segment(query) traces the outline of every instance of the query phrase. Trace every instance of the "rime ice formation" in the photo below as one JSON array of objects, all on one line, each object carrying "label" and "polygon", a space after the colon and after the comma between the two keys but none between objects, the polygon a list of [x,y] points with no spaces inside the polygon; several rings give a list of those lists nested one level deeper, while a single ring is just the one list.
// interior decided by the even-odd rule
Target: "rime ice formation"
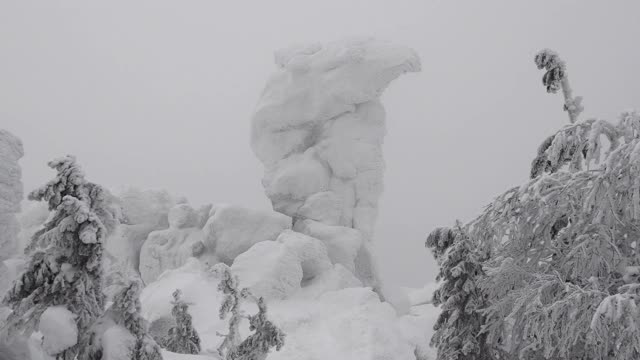
[{"label": "rime ice formation", "polygon": [[214,252],[219,260],[230,265],[237,256],[246,251],[255,244],[264,241],[275,240],[280,233],[292,227],[292,218],[276,212],[256,210],[228,205],[217,205],[211,208],[210,216],[203,228],[204,236],[204,244],[207,252]]},{"label": "rime ice formation", "polygon": [[238,278],[243,287],[248,287],[254,295],[263,297],[268,300],[275,299],[284,299],[289,297],[300,289],[302,284],[332,269],[332,265],[324,245],[319,240],[286,229],[275,241],[266,241],[257,243],[248,250],[237,257],[234,261],[231,270]]},{"label": "rime ice formation", "polygon": [[164,270],[177,268],[184,264],[189,257],[201,255],[202,244],[204,239],[202,230],[197,227],[193,227],[196,223],[196,211],[188,205],[184,204],[179,204],[170,209],[168,217],[169,228],[164,230],[155,231],[149,234],[141,249],[140,256],[140,263],[139,268],[141,277],[146,284],[153,282]]},{"label": "rime ice formation", "polygon": [[168,221],[168,214],[171,208],[175,206],[178,201],[166,191],[148,190],[143,191],[135,188],[129,188],[118,196],[124,220],[116,229],[107,240],[105,244],[105,249],[109,254],[131,267],[135,272],[139,271],[139,261],[141,249],[149,234],[154,231],[165,229],[169,226]]},{"label": "rime ice formation", "polygon": [[[341,226],[360,230],[367,243],[371,238],[377,215],[378,200],[383,188],[383,162],[382,147],[385,130],[385,113],[379,97],[390,82],[405,72],[415,72],[421,70],[417,54],[411,49],[372,39],[364,39],[294,47],[276,52],[277,71],[269,80],[262,94],[252,119],[251,145],[255,154],[265,166],[263,184],[275,210],[291,216],[297,222],[306,218],[330,226]],[[362,265],[360,270],[356,270],[358,277],[369,285],[375,284],[375,273],[367,247],[363,246],[356,262]]]},{"label": "rime ice formation", "polygon": [[24,155],[23,146],[21,140],[5,130],[0,130],[0,261],[8,258],[15,254],[18,249],[17,235],[18,235],[20,228],[16,215],[20,210],[20,205],[23,195],[23,189],[21,181],[21,169],[17,161]]}]

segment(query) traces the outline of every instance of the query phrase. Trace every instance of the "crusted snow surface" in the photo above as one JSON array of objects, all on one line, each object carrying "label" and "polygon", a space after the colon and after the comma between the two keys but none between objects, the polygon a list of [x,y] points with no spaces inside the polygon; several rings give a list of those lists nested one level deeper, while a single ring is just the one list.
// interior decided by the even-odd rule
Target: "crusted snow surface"
[{"label": "crusted snow surface", "polygon": [[46,353],[50,355],[56,355],[68,348],[73,346],[77,343],[78,335],[78,330],[75,321],[76,316],[63,306],[55,306],[47,308],[41,315],[39,325],[39,331],[43,336],[43,341],[42,346]]},{"label": "crusted snow surface", "polygon": [[[286,333],[285,346],[278,352],[272,351],[268,358],[274,360],[326,359],[343,360],[362,359],[387,360],[416,360],[416,354],[427,354],[421,359],[436,359],[428,356],[428,335],[433,323],[431,314],[437,314],[435,308],[425,310],[412,308],[408,315],[399,317],[389,304],[381,301],[370,288],[362,287],[349,271],[338,263],[305,283],[286,299],[271,299],[267,302],[269,318]],[[205,266],[195,259],[190,259],[183,267],[165,272],[158,280],[147,287],[141,295],[143,315],[151,322],[171,315],[171,294],[177,287],[182,290],[186,301],[191,303],[189,310],[193,317],[194,326],[200,335],[203,345],[202,357],[216,359],[215,350],[222,340],[215,332],[227,333],[227,321],[218,319],[218,311],[223,297],[216,289],[218,279],[212,274],[207,272]],[[201,358],[164,353],[165,359],[178,360],[196,360]],[[239,329],[243,337],[249,335],[248,326],[244,320]],[[255,306],[245,304],[243,310],[247,314],[255,313]],[[285,244],[276,241],[269,244]]]},{"label": "crusted snow surface", "polygon": [[21,169],[17,161],[24,155],[22,141],[7,131],[0,129],[0,261],[10,257],[18,251],[18,244],[17,237],[20,227],[16,215],[20,210],[20,206],[23,195],[23,187],[21,181]]}]

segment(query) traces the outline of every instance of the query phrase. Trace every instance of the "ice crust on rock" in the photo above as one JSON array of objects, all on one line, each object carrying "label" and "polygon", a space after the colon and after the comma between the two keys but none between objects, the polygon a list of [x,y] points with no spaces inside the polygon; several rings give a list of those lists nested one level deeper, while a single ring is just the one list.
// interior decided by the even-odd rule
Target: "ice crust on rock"
[{"label": "ice crust on rock", "polygon": [[300,289],[303,283],[316,277],[333,268],[324,245],[318,240],[290,230],[286,230],[274,241],[259,242],[235,259],[231,268],[232,272],[237,275],[241,285],[250,289],[254,295],[263,297],[267,299],[284,299],[290,297]]},{"label": "ice crust on rock", "polygon": [[255,244],[264,241],[275,240],[281,232],[292,227],[292,218],[273,211],[254,210],[236,206],[222,204],[211,207],[210,216],[203,228],[204,237],[203,241],[207,252],[214,253],[220,261],[230,265],[237,256],[248,250]]},{"label": "ice crust on rock", "polygon": [[384,162],[382,148],[385,131],[385,110],[378,99],[389,83],[403,73],[420,71],[420,61],[414,50],[387,42],[367,38],[291,47],[277,52],[275,58],[278,69],[268,80],[252,118],[251,144],[253,151],[265,166],[263,184],[275,210],[290,216],[297,222],[307,219],[328,225],[352,228],[362,232],[363,244],[352,265],[347,258],[337,261],[351,269],[355,268],[357,277],[367,285],[378,288],[375,266],[367,243],[371,240],[378,210],[378,200],[383,190]]},{"label": "ice crust on rock", "polygon": [[340,225],[360,229],[369,239],[375,222],[378,198],[382,190],[382,176],[384,165],[382,154],[382,144],[385,131],[385,112],[378,98],[390,82],[403,73],[420,71],[420,62],[414,50],[387,42],[370,39],[356,39],[288,48],[276,53],[277,72],[267,82],[252,119],[251,145],[255,153],[265,166],[264,187],[275,209],[295,218],[307,218],[333,225]]},{"label": "ice crust on rock", "polygon": [[20,210],[20,206],[23,196],[23,187],[21,181],[21,169],[18,163],[19,159],[23,157],[24,153],[23,146],[21,140],[7,131],[0,129],[0,261],[9,258],[18,251],[18,245],[17,236],[20,230],[20,226],[18,221],[16,215]]}]

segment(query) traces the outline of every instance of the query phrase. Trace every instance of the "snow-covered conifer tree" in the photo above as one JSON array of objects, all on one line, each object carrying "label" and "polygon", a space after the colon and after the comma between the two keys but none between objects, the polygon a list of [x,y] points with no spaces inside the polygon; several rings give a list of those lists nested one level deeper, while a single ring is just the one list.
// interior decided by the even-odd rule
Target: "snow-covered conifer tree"
[{"label": "snow-covered conifer tree", "polygon": [[[225,338],[218,349],[219,357],[229,360],[265,360],[271,348],[275,347],[278,352],[284,344],[285,334],[271,322],[267,318],[267,308],[263,298],[255,298],[247,288],[239,290],[237,278],[232,274],[230,268],[222,263],[214,265],[212,272],[222,279],[217,288],[226,295],[220,309],[220,318],[224,319],[227,314],[231,314],[229,325],[229,331],[227,335],[217,334]],[[240,299],[248,299],[256,303],[258,307],[258,313],[254,315],[244,316],[240,309]],[[241,342],[238,329],[241,320],[246,317],[249,321],[250,330],[254,332]]]},{"label": "snow-covered conifer tree", "polygon": [[[113,297],[113,303],[107,310],[103,316],[102,323],[112,323],[127,330],[135,340],[128,346],[129,360],[162,360],[162,356],[158,345],[147,333],[148,325],[145,319],[141,315],[141,304],[139,298],[142,287],[141,280],[137,279],[131,282],[117,294]],[[99,338],[103,336],[99,331],[104,331],[104,325],[99,323],[89,331],[90,344],[83,348],[79,358],[90,360],[102,360],[105,352],[104,344],[101,344]],[[122,344],[117,344],[117,346],[122,346]]]},{"label": "snow-covered conifer tree", "polygon": [[46,201],[53,214],[40,231],[35,233],[27,251],[31,251],[30,260],[24,272],[20,275],[2,301],[13,310],[6,322],[10,333],[20,332],[30,334],[38,324],[41,314],[50,307],[65,306],[75,317],[79,340],[77,344],[57,355],[59,359],[73,359],[86,340],[84,335],[91,324],[104,310],[104,296],[102,292],[102,274],[101,265],[103,249],[102,242],[117,223],[116,214],[109,202],[109,194],[101,187],[85,180],[84,174],[72,155],[49,162],[49,166],[57,171],[56,177],[45,185],[29,194],[29,200]]},{"label": "snow-covered conifer tree", "polygon": [[242,318],[242,314],[240,308],[241,292],[238,288],[238,282],[237,277],[232,274],[230,268],[222,263],[218,263],[211,270],[216,276],[220,277],[220,282],[217,289],[226,295],[219,310],[219,315],[220,319],[225,319],[230,313],[229,326],[229,332],[225,335],[217,334],[224,337],[223,341],[218,348],[218,354],[223,358],[240,344],[239,324]]},{"label": "snow-covered conifer tree", "polygon": [[480,310],[486,305],[481,291],[478,285],[478,281],[483,274],[481,263],[486,259],[486,254],[478,250],[476,245],[466,234],[459,223],[453,228],[438,228],[429,235],[425,245],[431,249],[440,266],[440,270],[436,280],[441,281],[439,288],[433,294],[433,304],[441,307],[441,312],[434,327],[435,332],[431,340],[431,345],[438,349],[437,360],[476,360],[493,359],[492,352],[485,342],[486,335],[481,334],[481,328],[484,322],[484,316]]},{"label": "snow-covered conifer tree", "polygon": [[482,334],[486,335],[487,345],[506,353],[508,358],[527,359],[551,359],[628,360],[640,358],[638,277],[640,262],[640,115],[633,111],[624,112],[616,123],[593,119],[581,120],[577,119],[578,110],[565,90],[566,73],[564,66],[553,52],[545,51],[536,56],[536,65],[548,71],[543,81],[550,91],[562,88],[565,93],[565,108],[570,114],[570,123],[559,130],[540,147],[537,160],[533,163],[532,178],[522,185],[508,190],[487,206],[480,216],[463,227],[469,238],[490,250],[492,257],[483,263],[484,274],[479,285],[489,305],[483,311],[485,318]]},{"label": "snow-covered conifer tree", "polygon": [[241,293],[242,297],[252,299],[258,306],[258,314],[248,316],[250,327],[250,330],[254,332],[245,339],[227,355],[227,360],[265,360],[271,349],[275,347],[278,352],[284,345],[285,334],[270,321],[267,318],[267,308],[263,298],[256,298],[250,293],[248,289],[243,289]]},{"label": "snow-covered conifer tree", "polygon": [[188,304],[181,298],[182,294],[178,288],[173,294],[174,301],[172,301],[173,307],[171,311],[177,325],[169,329],[168,335],[164,343],[164,347],[171,352],[186,354],[197,354],[201,352],[200,338],[192,324],[192,318],[188,311]]}]

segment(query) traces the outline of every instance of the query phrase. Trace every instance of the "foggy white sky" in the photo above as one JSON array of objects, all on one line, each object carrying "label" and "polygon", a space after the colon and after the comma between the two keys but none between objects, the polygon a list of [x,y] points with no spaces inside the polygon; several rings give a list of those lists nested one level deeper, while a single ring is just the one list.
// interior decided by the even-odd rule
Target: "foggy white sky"
[{"label": "foggy white sky", "polygon": [[0,0],[0,126],[19,136],[24,141],[23,178],[27,191],[48,180],[53,174],[45,165],[51,158],[70,153],[77,156],[91,180],[116,190],[123,185],[167,189],[173,194],[186,196],[194,204],[224,202],[257,208],[270,207],[261,187],[262,167],[249,148],[250,115],[269,74],[274,70],[273,51],[292,43],[333,40],[348,36],[371,35],[413,47],[422,56],[423,73],[406,75],[394,82],[384,95],[388,133],[385,145],[387,169],[376,238],[383,278],[414,287],[434,279],[436,267],[430,253],[423,248],[425,237],[434,227],[472,218],[497,194],[527,179],[530,163],[540,142],[567,121],[558,96],[546,95],[532,56],[544,46],[557,50],[567,62],[575,94],[584,96],[585,116],[612,119],[622,110],[640,106],[639,1],[632,1],[436,1],[346,1],[342,0],[233,2],[229,1],[62,1]]}]

